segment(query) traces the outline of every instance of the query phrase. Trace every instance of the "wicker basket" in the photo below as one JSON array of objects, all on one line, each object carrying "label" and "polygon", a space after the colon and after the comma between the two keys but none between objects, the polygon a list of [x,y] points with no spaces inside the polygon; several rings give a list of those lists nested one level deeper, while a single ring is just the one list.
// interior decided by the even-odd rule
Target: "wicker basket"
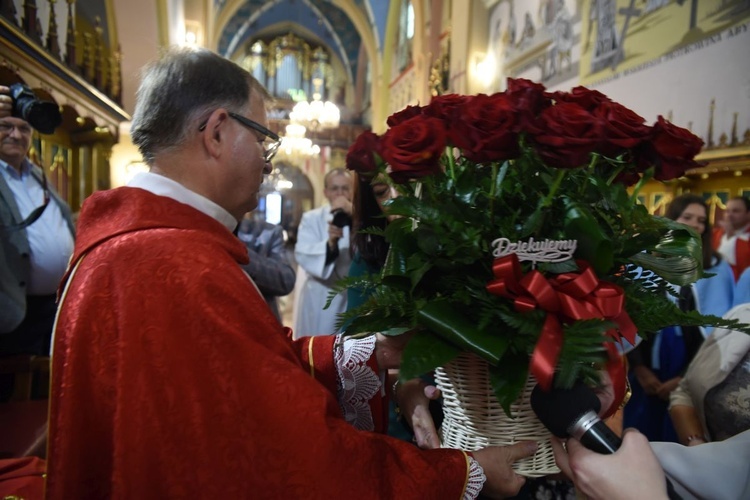
[{"label": "wicker basket", "polygon": [[530,376],[520,397],[511,407],[512,419],[507,416],[495,396],[489,380],[487,363],[473,354],[466,353],[461,355],[447,365],[436,370],[435,378],[444,398],[444,418],[441,430],[443,447],[460,449],[471,451],[492,445],[510,445],[520,441],[531,440],[538,442],[538,450],[534,456],[514,463],[515,472],[527,477],[540,477],[560,472],[555,463],[550,438],[551,434],[537,418],[530,406],[529,398],[536,381]]}]

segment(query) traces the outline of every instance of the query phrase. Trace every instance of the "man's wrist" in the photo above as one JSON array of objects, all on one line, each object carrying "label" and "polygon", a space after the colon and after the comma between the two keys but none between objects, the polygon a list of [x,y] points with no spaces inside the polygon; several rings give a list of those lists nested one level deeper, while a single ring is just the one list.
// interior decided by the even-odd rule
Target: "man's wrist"
[{"label": "man's wrist", "polygon": [[375,354],[375,358],[379,368],[382,371],[398,369],[400,367],[401,355],[401,349],[396,349],[393,345],[389,345],[389,343],[395,343],[395,340],[376,332]]}]

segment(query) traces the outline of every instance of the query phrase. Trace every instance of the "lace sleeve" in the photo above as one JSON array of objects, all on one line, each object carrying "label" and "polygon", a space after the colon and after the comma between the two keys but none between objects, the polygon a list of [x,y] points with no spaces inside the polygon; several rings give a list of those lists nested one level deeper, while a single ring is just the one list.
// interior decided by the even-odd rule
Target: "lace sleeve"
[{"label": "lace sleeve", "polygon": [[375,335],[362,339],[344,339],[340,336],[336,343],[334,359],[337,368],[338,380],[338,400],[345,420],[358,429],[370,431],[374,430],[374,424],[369,402],[378,392],[382,386],[379,376],[367,365],[367,361],[372,357],[375,347]]},{"label": "lace sleeve", "polygon": [[473,457],[469,456],[469,476],[463,498],[463,500],[473,500],[478,497],[486,481],[486,477],[481,466]]}]

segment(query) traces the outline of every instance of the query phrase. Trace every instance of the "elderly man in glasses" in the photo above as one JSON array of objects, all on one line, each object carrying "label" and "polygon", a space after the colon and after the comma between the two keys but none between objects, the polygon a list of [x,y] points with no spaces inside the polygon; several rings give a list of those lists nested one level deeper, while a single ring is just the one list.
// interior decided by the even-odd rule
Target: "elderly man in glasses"
[{"label": "elderly man in glasses", "polygon": [[[7,86],[0,86],[0,356],[20,354],[48,355],[56,308],[55,294],[73,249],[74,231],[70,208],[47,184],[42,169],[32,163],[27,157],[31,144],[33,129],[29,123],[13,114],[13,102]],[[0,401],[8,397],[12,380],[0,378]]]},{"label": "elderly man in glasses", "polygon": [[373,431],[384,428],[385,397],[379,372],[398,366],[403,341],[374,335],[364,339],[344,339],[339,336],[311,337],[291,342],[290,331],[279,324],[250,277],[239,267],[249,260],[243,243],[232,234],[243,214],[255,208],[264,172],[270,172],[271,148],[266,139],[278,140],[267,128],[268,93],[246,70],[204,49],[173,49],[146,70],[140,87],[131,130],[132,137],[151,169],[125,187],[93,194],[83,205],[74,253],[61,300],[55,332],[47,485],[47,499],[128,498],[475,498],[482,489],[491,498],[514,495],[524,481],[510,467],[515,460],[534,453],[535,443],[486,448],[471,455],[451,449],[424,450]]}]

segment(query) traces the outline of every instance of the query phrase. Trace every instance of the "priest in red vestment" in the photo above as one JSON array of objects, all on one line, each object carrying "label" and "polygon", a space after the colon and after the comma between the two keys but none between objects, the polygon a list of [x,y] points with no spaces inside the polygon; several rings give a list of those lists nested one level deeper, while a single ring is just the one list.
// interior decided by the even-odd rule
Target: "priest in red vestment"
[{"label": "priest in red vestment", "polygon": [[724,218],[717,226],[713,234],[713,247],[731,265],[734,275],[736,282],[744,270],[750,267],[750,200],[744,197],[731,198],[727,203]]},{"label": "priest in red vestment", "polygon": [[254,284],[238,265],[247,262],[246,248],[232,233],[242,215],[256,206],[260,184],[278,145],[278,136],[268,129],[265,108],[269,95],[246,71],[207,50],[172,50],[147,70],[142,83],[130,133],[151,169],[121,188],[94,194],[82,206],[74,255],[62,285],[54,342],[47,489],[48,499],[278,498],[471,499],[481,492],[491,498],[516,494],[524,480],[510,469],[515,460],[534,454],[534,443],[485,448],[470,454],[451,449],[424,450],[376,432],[384,428],[387,403],[382,381],[383,371],[399,366],[399,343],[376,335],[358,341],[335,336],[290,340],[290,331],[281,327]]}]

